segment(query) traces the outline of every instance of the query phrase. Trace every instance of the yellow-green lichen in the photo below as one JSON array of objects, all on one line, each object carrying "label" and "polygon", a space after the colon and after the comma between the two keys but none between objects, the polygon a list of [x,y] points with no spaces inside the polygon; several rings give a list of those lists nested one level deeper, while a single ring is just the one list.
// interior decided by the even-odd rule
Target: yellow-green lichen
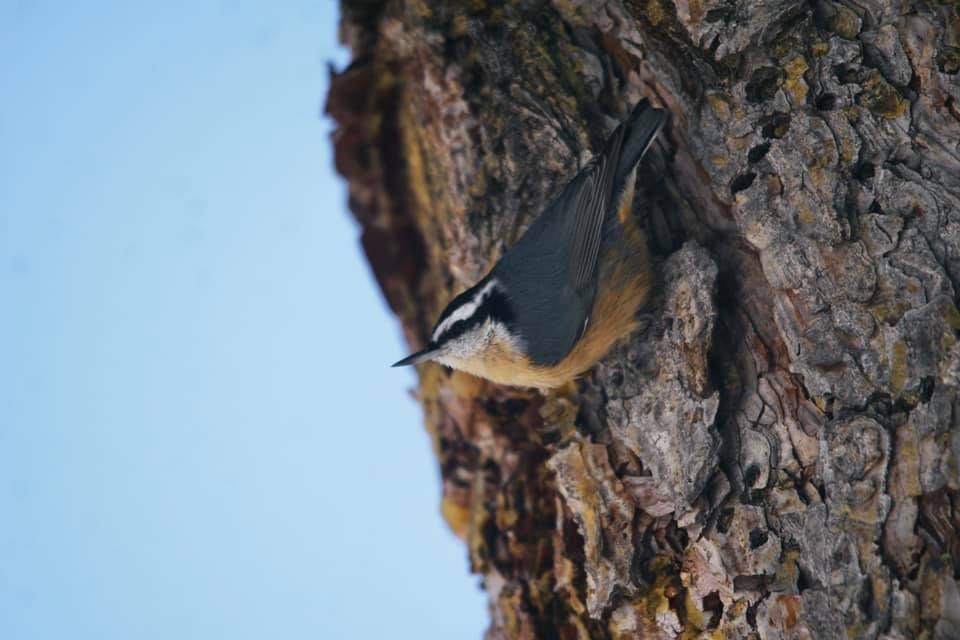
[{"label": "yellow-green lichen", "polygon": [[800,49],[801,45],[800,41],[794,37],[786,37],[776,40],[771,46],[771,53],[778,59],[785,59],[795,53]]},{"label": "yellow-green lichen", "polygon": [[901,301],[882,302],[871,306],[869,309],[874,318],[879,322],[883,322],[892,325],[899,321],[905,313],[913,308],[913,305],[906,301],[900,300]]},{"label": "yellow-green lichen", "polygon": [[430,200],[430,193],[425,164],[425,155],[421,146],[421,141],[424,137],[418,129],[412,112],[414,101],[411,96],[407,95],[401,98],[401,105],[399,126],[405,164],[408,192],[412,200],[410,204],[412,214],[431,215]]},{"label": "yellow-green lichen", "polygon": [[916,407],[920,401],[920,397],[919,393],[915,390],[905,390],[900,394],[900,398],[907,407],[911,409]]},{"label": "yellow-green lichen", "polygon": [[470,517],[471,513],[469,508],[459,503],[449,496],[444,495],[441,504],[441,514],[448,526],[458,538],[464,540],[468,537],[470,522]]},{"label": "yellow-green lichen", "polygon": [[416,16],[423,20],[428,20],[434,15],[429,3],[423,0],[417,0],[410,5],[410,7]]},{"label": "yellow-green lichen", "polygon": [[685,621],[692,627],[691,632],[695,631],[701,631],[705,630],[711,619],[701,611],[699,602],[694,598],[693,593],[690,589],[685,589],[685,604],[684,608],[685,614]]},{"label": "yellow-green lichen", "polygon": [[815,405],[821,413],[826,413],[828,409],[828,401],[826,397],[820,396],[816,396],[812,398]]},{"label": "yellow-green lichen", "polygon": [[550,433],[554,438],[558,438],[560,443],[566,443],[578,432],[575,425],[578,412],[578,405],[572,399],[576,393],[575,388],[572,392],[567,389],[562,388],[551,391],[540,409],[539,414],[543,421],[544,433]]},{"label": "yellow-green lichen", "polygon": [[848,40],[855,40],[860,30],[861,22],[859,17],[850,9],[843,5],[834,5],[835,13],[828,19],[828,29],[837,35]]},{"label": "yellow-green lichen", "polygon": [[484,501],[485,489],[485,473],[476,473],[471,491],[471,504],[467,539],[467,543],[472,570],[476,572],[487,572],[489,560],[489,551],[486,545],[486,538],[484,534],[484,529],[491,516]]},{"label": "yellow-green lichen", "polygon": [[580,50],[567,39],[559,35],[564,33],[565,28],[555,16],[544,16],[537,29],[527,29],[519,28],[512,31],[510,37],[510,48],[516,53],[525,72],[526,83],[525,87],[551,102],[559,111],[568,116],[570,122],[578,122],[582,119],[577,116],[580,104],[593,100],[593,95],[585,81],[579,56]]},{"label": "yellow-green lichen", "polygon": [[896,88],[889,84],[879,71],[873,70],[863,85],[863,91],[857,97],[858,103],[873,112],[887,118],[895,118],[907,113],[908,103]]},{"label": "yellow-green lichen", "polygon": [[840,134],[839,139],[839,156],[841,161],[845,164],[851,164],[856,159],[857,151],[855,144],[855,142],[852,137]]},{"label": "yellow-green lichen", "polygon": [[940,345],[942,350],[946,351],[954,347],[957,343],[957,339],[953,333],[944,331],[941,336]]},{"label": "yellow-green lichen", "polygon": [[646,619],[656,619],[657,615],[665,613],[670,607],[670,598],[679,594],[682,586],[677,566],[673,559],[666,555],[661,554],[652,559],[648,566],[648,570],[654,577],[653,583],[645,590],[641,594],[634,604],[637,609],[643,612]]},{"label": "yellow-green lichen", "polygon": [[419,398],[424,412],[425,427],[430,437],[435,457],[440,455],[440,449],[438,431],[438,422],[440,418],[439,393],[444,377],[442,367],[434,363],[428,363],[417,367],[420,378]]},{"label": "yellow-green lichen", "polygon": [[519,521],[519,513],[510,505],[510,498],[507,493],[501,492],[496,493],[496,504],[494,512],[494,519],[499,530],[504,531],[513,527]]},{"label": "yellow-green lichen", "polygon": [[645,14],[652,27],[658,27],[666,18],[665,12],[660,0],[647,0],[645,8]]},{"label": "yellow-green lichen", "polygon": [[892,355],[890,367],[890,385],[895,394],[899,394],[903,389],[907,379],[908,357],[908,352],[906,342],[901,339],[894,343],[892,350]]},{"label": "yellow-green lichen", "polygon": [[468,21],[466,15],[461,14],[453,17],[450,24],[449,32],[452,37],[459,37],[465,35],[467,32]]},{"label": "yellow-green lichen", "polygon": [[583,17],[580,5],[569,0],[553,0],[553,7],[563,16],[564,20],[574,26],[581,27],[586,25],[587,23]]},{"label": "yellow-green lichen", "polygon": [[812,56],[817,57],[821,57],[827,54],[830,50],[830,46],[829,42],[818,41],[810,44],[810,51]]},{"label": "yellow-green lichen", "polygon": [[813,225],[816,221],[816,217],[814,213],[810,208],[805,205],[801,205],[798,212],[797,217],[800,222],[805,225]]},{"label": "yellow-green lichen", "polygon": [[710,92],[706,94],[706,99],[708,103],[717,114],[722,118],[727,118],[730,113],[730,107],[729,100],[722,94],[718,92]]},{"label": "yellow-green lichen", "polygon": [[954,304],[948,304],[946,309],[945,320],[952,329],[956,331],[960,331],[960,312]]},{"label": "yellow-green lichen", "polygon": [[782,562],[778,568],[774,577],[772,587],[773,591],[788,591],[796,587],[799,577],[799,569],[797,563],[800,553],[795,550],[789,550],[784,553]]}]

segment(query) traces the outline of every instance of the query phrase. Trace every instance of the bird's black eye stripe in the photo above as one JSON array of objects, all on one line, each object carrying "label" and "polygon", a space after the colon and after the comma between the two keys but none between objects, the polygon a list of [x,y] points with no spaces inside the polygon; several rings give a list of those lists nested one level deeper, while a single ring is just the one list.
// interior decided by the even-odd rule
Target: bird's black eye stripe
[{"label": "bird's black eye stripe", "polygon": [[[436,339],[439,344],[460,336],[489,319],[492,319],[509,328],[513,324],[514,314],[511,306],[507,298],[501,291],[494,289],[487,295],[471,316],[455,322]],[[449,307],[438,321],[438,325],[444,321],[450,314]],[[456,307],[458,302],[456,298],[450,307]]]},{"label": "bird's black eye stripe", "polygon": [[498,321],[508,327],[512,325],[514,321],[514,315],[513,310],[506,296],[502,291],[495,289],[485,301],[482,307],[485,311],[488,317]]}]

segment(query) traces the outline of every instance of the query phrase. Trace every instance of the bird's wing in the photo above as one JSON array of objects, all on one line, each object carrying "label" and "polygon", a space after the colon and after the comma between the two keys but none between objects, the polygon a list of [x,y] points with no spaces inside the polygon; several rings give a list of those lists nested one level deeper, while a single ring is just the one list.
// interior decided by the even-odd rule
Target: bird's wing
[{"label": "bird's wing", "polygon": [[572,220],[573,226],[571,238],[569,272],[573,276],[572,283],[579,294],[587,293],[592,291],[604,223],[607,215],[625,130],[621,125],[612,135],[605,148],[568,186],[569,192],[565,199],[573,204]]},{"label": "bird's wing", "polygon": [[612,133],[601,152],[571,180],[494,267],[492,274],[518,303],[514,307],[514,328],[527,343],[526,354],[537,365],[549,365],[562,359],[582,336],[590,317],[597,287],[596,274],[605,225],[615,209],[634,168],[665,120],[664,112],[652,108],[644,99],[631,116]]}]

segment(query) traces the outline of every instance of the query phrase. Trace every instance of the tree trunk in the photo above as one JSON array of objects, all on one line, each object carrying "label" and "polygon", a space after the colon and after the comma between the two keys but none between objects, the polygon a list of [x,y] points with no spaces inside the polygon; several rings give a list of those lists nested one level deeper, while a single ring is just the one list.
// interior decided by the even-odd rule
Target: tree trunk
[{"label": "tree trunk", "polygon": [[484,274],[636,101],[645,95],[672,112],[672,122],[641,171],[647,197],[638,207],[657,257],[657,291],[638,331],[574,386],[550,393],[504,388],[434,365],[421,366],[418,394],[444,478],[442,513],[463,541],[491,599],[488,638],[960,638],[960,455],[960,313],[955,305],[960,271],[960,20],[955,4],[850,1],[734,3],[728,0],[484,1],[344,0],[342,32],[355,60],[334,78],[327,108],[340,125],[334,136],[338,169],[350,182],[351,208],[363,227],[363,248],[412,348],[420,347],[443,304]]}]

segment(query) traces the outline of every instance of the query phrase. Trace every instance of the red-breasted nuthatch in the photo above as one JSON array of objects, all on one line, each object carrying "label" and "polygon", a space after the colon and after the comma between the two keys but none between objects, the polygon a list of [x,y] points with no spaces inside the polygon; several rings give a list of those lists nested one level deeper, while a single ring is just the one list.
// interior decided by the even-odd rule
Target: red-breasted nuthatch
[{"label": "red-breasted nuthatch", "polygon": [[478,283],[453,299],[439,317],[426,348],[394,364],[400,366],[433,361],[506,385],[550,388],[560,386],[592,367],[615,343],[635,330],[635,315],[647,298],[651,282],[646,237],[631,215],[638,164],[668,118],[665,112],[642,100],[627,119],[608,138],[601,153],[595,156]]}]

